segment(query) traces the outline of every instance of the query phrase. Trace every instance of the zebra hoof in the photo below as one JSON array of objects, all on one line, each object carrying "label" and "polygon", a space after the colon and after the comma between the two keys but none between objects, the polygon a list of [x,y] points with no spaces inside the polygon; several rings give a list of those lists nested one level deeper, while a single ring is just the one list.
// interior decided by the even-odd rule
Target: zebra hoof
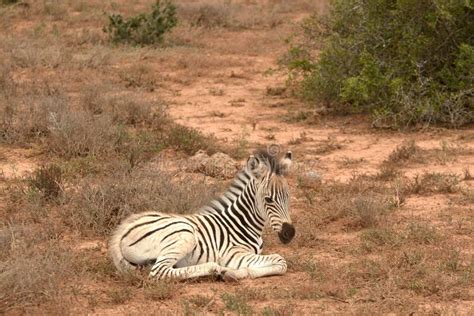
[{"label": "zebra hoof", "polygon": [[228,270],[226,271],[224,271],[221,275],[222,280],[225,282],[237,282],[239,281],[239,277],[238,276],[235,272]]},{"label": "zebra hoof", "polygon": [[248,269],[231,269],[223,271],[222,275],[222,279],[227,282],[236,282],[242,279],[248,278],[249,277],[249,273]]}]

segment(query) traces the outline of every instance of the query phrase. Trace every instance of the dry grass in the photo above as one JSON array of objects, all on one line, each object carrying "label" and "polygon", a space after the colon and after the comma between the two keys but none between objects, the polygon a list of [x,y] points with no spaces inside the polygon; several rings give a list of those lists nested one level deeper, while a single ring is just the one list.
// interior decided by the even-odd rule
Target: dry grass
[{"label": "dry grass", "polygon": [[29,183],[30,188],[34,190],[38,190],[42,195],[44,199],[49,200],[54,200],[60,197],[63,190],[62,185],[62,171],[58,166],[54,165],[44,166],[36,170],[30,178]]},{"label": "dry grass", "polygon": [[468,155],[472,153],[472,149],[466,146],[453,142],[449,142],[445,140],[440,141],[439,148],[425,149],[418,146],[414,140],[408,140],[397,146],[395,150],[390,155],[383,165],[386,168],[392,168],[405,167],[411,164],[420,164],[430,162],[435,162],[442,165],[455,161],[457,156],[462,155]]},{"label": "dry grass", "polygon": [[348,183],[315,181],[302,183],[303,195],[313,207],[313,212],[321,223],[326,223],[345,218],[348,219],[347,225],[355,227],[372,227],[377,226],[379,222],[392,208],[398,205],[395,203],[396,197],[396,192],[393,187],[377,184],[371,177],[363,176],[354,176]]},{"label": "dry grass", "polygon": [[315,155],[322,155],[330,153],[336,150],[344,148],[343,147],[343,145],[333,136],[328,136],[328,138],[320,143],[314,150]]},{"label": "dry grass", "polygon": [[460,189],[458,185],[460,182],[460,178],[457,174],[449,173],[445,173],[427,172],[420,175],[416,175],[411,183],[408,184],[407,188],[407,192],[415,194],[443,193],[457,193]]},{"label": "dry grass", "polygon": [[78,112],[68,111],[63,112],[50,112],[50,124],[49,129],[50,135],[47,141],[47,148],[55,155],[69,159],[73,157],[90,156],[102,156],[112,154],[120,144],[121,138],[120,130],[112,124],[111,118],[106,115],[94,116],[86,112],[76,111]]},{"label": "dry grass", "polygon": [[401,164],[410,160],[412,161],[414,160],[419,161],[420,159],[419,154],[420,156],[421,148],[417,146],[414,140],[410,140],[403,143],[396,148],[389,156],[387,160],[388,163],[397,164]]},{"label": "dry grass", "polygon": [[[283,22],[280,17],[276,14],[275,10],[279,10],[279,6],[266,6],[250,4],[232,3],[228,3],[224,4],[213,1],[206,0],[180,5],[178,7],[178,16],[192,27],[201,27],[209,29],[218,28],[226,28],[234,30],[244,29],[267,28],[274,28]],[[257,9],[258,14],[254,14]]]},{"label": "dry grass", "polygon": [[51,231],[42,232],[28,226],[16,226],[9,224],[0,228],[0,242],[2,262],[0,266],[0,312],[5,312],[14,308],[25,308],[37,304],[53,301],[60,306],[60,296],[69,293],[74,284],[64,284],[64,279],[73,276],[77,268],[74,262],[74,257],[69,250],[60,244],[55,233]]},{"label": "dry grass", "polygon": [[96,181],[89,179],[80,184],[78,188],[68,191],[69,199],[68,204],[63,206],[64,221],[84,235],[107,235],[112,229],[116,227],[123,218],[131,214],[148,211],[155,211],[169,213],[190,213],[195,212],[216,194],[216,186],[207,187],[210,185],[204,180],[198,180],[188,177],[181,179],[175,179],[171,173],[157,170],[153,172],[138,170],[132,173],[116,173],[107,178]]}]

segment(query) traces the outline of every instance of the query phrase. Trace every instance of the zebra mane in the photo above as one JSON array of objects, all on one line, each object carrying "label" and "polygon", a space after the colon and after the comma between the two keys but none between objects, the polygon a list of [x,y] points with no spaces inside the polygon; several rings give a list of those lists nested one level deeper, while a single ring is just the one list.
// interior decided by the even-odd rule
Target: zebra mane
[{"label": "zebra mane", "polygon": [[280,155],[270,153],[268,149],[264,148],[260,148],[254,152],[254,156],[260,160],[264,161],[268,166],[270,170],[270,173],[273,173],[277,175],[283,175],[285,168],[280,162]]},{"label": "zebra mane", "polygon": [[[241,169],[240,169],[227,189],[221,194],[207,203],[199,209],[198,213],[219,212],[227,208],[232,202],[242,191],[251,177],[246,165]],[[269,172],[276,175],[283,175],[286,167],[281,164],[280,155],[272,155],[266,148],[262,148],[255,151],[253,155],[264,163],[269,167]]]}]

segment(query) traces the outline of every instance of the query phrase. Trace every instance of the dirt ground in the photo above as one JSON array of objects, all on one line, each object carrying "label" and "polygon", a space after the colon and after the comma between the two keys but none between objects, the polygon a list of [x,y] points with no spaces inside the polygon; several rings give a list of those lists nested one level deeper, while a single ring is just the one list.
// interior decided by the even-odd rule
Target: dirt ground
[{"label": "dirt ground", "polygon": [[[61,282],[62,294],[38,303],[11,305],[5,312],[12,314],[46,314],[69,313],[104,315],[113,314],[252,314],[275,315],[341,313],[345,314],[374,313],[457,314],[466,315],[474,313],[474,202],[472,198],[474,166],[474,129],[449,130],[436,127],[421,131],[402,132],[372,129],[368,117],[360,116],[333,117],[321,115],[293,95],[286,85],[286,74],[277,64],[288,48],[284,41],[298,29],[298,23],[312,12],[326,12],[327,1],[231,1],[224,17],[236,25],[192,28],[187,22],[179,24],[170,36],[165,48],[133,48],[108,44],[101,28],[107,21],[102,12],[120,12],[129,15],[145,10],[153,1],[116,1],[112,2],[90,1],[25,1],[30,5],[0,8],[1,39],[8,49],[1,51],[14,64],[14,79],[21,82],[47,81],[49,85],[61,87],[73,100],[84,89],[92,85],[116,94],[127,91],[136,99],[165,102],[175,122],[214,136],[222,143],[248,149],[276,144],[293,152],[296,166],[289,178],[292,193],[291,212],[297,231],[296,239],[288,245],[281,245],[275,235],[266,232],[264,253],[280,253],[289,261],[289,272],[282,276],[228,283],[207,279],[166,285],[150,294],[146,287],[110,277],[106,237],[86,237],[55,222],[62,232],[59,241],[91,268]],[[365,186],[374,180],[393,152],[410,141],[414,141],[418,151],[424,153],[420,159],[407,160],[396,167],[407,182],[428,174],[455,175],[455,189],[420,189],[409,194],[374,226],[355,225],[353,216],[332,216],[330,206],[337,207],[331,196],[322,186],[348,185],[358,175],[366,175]],[[6,225],[15,217],[8,202],[14,199],[8,189],[15,182],[27,177],[38,167],[55,159],[42,148],[41,141],[25,144],[0,144],[1,195],[0,202]],[[185,16],[199,5],[221,3],[210,1],[177,1],[179,14]],[[395,243],[374,241],[370,234],[388,230],[402,239]],[[410,239],[412,231],[423,231],[428,235]],[[304,184],[308,177],[317,182],[315,186]],[[33,225],[48,225],[38,219]],[[328,200],[319,201],[321,191]],[[422,186],[436,184],[420,182]]]}]

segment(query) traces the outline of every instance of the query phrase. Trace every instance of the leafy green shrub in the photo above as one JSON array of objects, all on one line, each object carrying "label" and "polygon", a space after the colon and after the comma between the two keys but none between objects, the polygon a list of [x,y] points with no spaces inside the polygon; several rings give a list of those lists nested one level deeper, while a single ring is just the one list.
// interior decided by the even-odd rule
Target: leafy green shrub
[{"label": "leafy green shrub", "polygon": [[176,8],[171,2],[167,1],[163,3],[159,0],[152,6],[152,12],[148,14],[143,13],[125,20],[121,14],[113,14],[109,15],[109,25],[103,30],[110,35],[112,42],[117,43],[126,43],[136,45],[150,45],[163,42],[163,35],[177,25]]},{"label": "leafy green shrub", "polygon": [[373,115],[374,125],[380,127],[395,127],[434,123],[455,127],[474,121],[474,24],[474,5],[469,1],[431,0],[333,0],[329,15],[323,17],[313,16],[304,22],[302,36],[294,43],[283,61],[290,70],[290,79],[296,79],[303,97],[311,101],[321,101],[338,113],[354,113],[367,112]]}]

